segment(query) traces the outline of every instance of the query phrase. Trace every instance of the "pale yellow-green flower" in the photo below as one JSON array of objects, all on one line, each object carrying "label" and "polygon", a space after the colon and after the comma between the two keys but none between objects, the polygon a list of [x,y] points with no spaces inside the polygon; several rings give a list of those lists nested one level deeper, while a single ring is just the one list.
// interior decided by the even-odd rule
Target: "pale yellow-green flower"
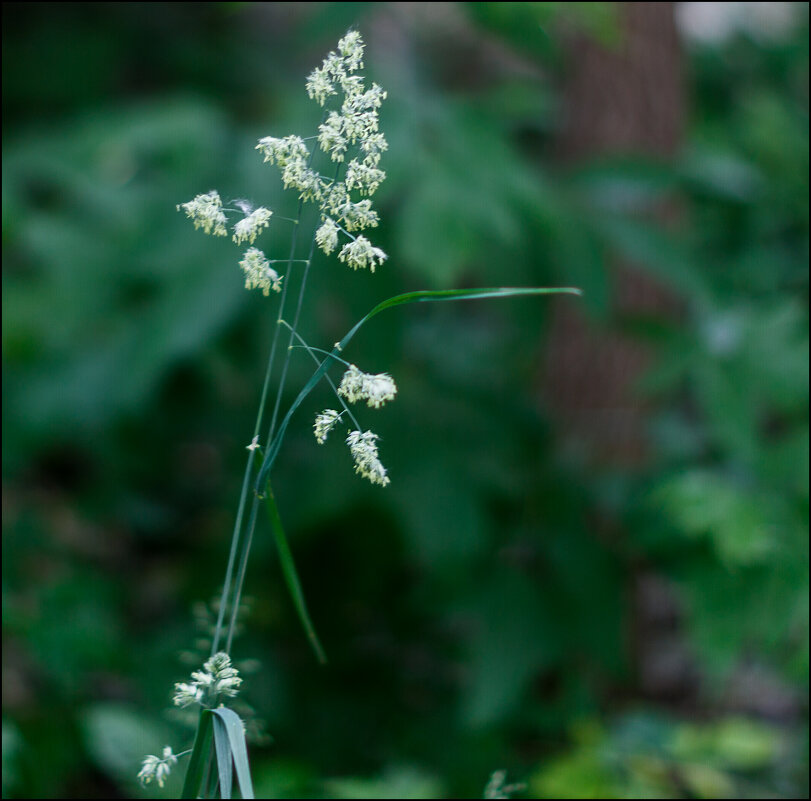
[{"label": "pale yellow-green flower", "polygon": [[355,240],[344,245],[338,256],[339,260],[345,263],[353,269],[364,269],[368,267],[373,274],[375,267],[383,263],[387,256],[380,248],[374,247],[368,239],[361,235],[356,238]]},{"label": "pale yellow-green flower", "polygon": [[217,192],[213,190],[209,193],[197,195],[192,201],[176,206],[178,210],[183,209],[188,217],[193,221],[195,228],[202,228],[205,233],[217,236],[227,236],[226,225],[227,219],[223,211],[221,198]]},{"label": "pale yellow-green flower", "polygon": [[392,377],[387,373],[373,374],[368,374],[361,371],[354,365],[350,365],[345,373],[339,386],[337,392],[349,402],[354,403],[360,400],[366,400],[369,408],[379,408],[387,402],[395,398],[397,391],[396,385]]},{"label": "pale yellow-green flower", "polygon": [[333,429],[342,415],[337,411],[332,409],[328,409],[317,415],[314,425],[314,432],[316,439],[319,444],[324,444],[330,431]]},{"label": "pale yellow-green flower", "polygon": [[174,755],[170,746],[164,746],[161,757],[150,755],[144,758],[142,767],[137,776],[140,782],[145,786],[155,780],[159,787],[163,788],[166,778],[169,774],[171,769],[177,762],[177,757]]},{"label": "pale yellow-green flower", "polygon": [[225,652],[219,652],[204,663],[202,671],[194,671],[191,675],[192,681],[188,683],[176,683],[173,701],[175,705],[183,707],[196,703],[208,708],[212,708],[218,705],[223,698],[236,696],[242,680],[239,676],[237,669],[232,666],[230,658]]},{"label": "pale yellow-green flower", "polygon": [[355,463],[355,471],[375,484],[385,486],[390,483],[386,470],[378,458],[378,452],[376,441],[379,437],[371,431],[362,432],[358,431],[351,431],[348,435],[346,440]]},{"label": "pale yellow-green flower", "polygon": [[237,223],[234,227],[233,241],[238,244],[247,241],[252,244],[263,228],[267,228],[273,212],[263,207],[259,207],[253,211]]},{"label": "pale yellow-green flower", "polygon": [[328,256],[337,246],[339,229],[334,220],[328,216],[316,232],[315,239],[317,246]]},{"label": "pale yellow-green flower", "polygon": [[249,289],[260,288],[265,296],[269,295],[270,291],[281,292],[282,277],[271,266],[269,261],[260,249],[251,246],[245,253],[239,265],[246,274],[245,288]]}]

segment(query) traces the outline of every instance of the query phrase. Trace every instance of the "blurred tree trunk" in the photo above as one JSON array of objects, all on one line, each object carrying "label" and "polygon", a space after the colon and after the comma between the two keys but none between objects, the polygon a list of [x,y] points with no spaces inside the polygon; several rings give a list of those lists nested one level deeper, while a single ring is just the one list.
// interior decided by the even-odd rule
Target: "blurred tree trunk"
[{"label": "blurred tree trunk", "polygon": [[[564,96],[567,102],[567,120],[559,147],[563,160],[572,163],[603,156],[634,154],[670,160],[680,148],[685,124],[685,98],[682,54],[674,20],[674,3],[666,2],[617,3],[620,39],[613,48],[582,37],[571,42],[568,86]],[[634,385],[649,364],[651,356],[641,342],[591,322],[576,304],[555,304],[546,383],[549,409],[591,464],[623,469],[644,468],[650,457],[645,428],[646,410],[634,393]],[[640,691],[654,700],[684,703],[694,697],[697,684],[696,671],[680,633],[680,606],[668,583],[641,565],[631,565],[629,655]],[[609,264],[613,317],[630,314],[671,317],[679,312],[677,300],[636,265],[614,261]],[[673,206],[648,209],[651,220],[666,224],[675,215]]]},{"label": "blurred tree trunk", "polygon": [[[574,163],[602,156],[633,154],[669,158],[676,153],[682,140],[685,112],[681,51],[674,20],[674,3],[666,2],[617,3],[619,38],[615,45],[604,45],[582,35],[573,38],[569,45],[568,84],[564,93],[567,117],[559,147],[563,161]],[[643,411],[632,387],[648,363],[648,356],[639,343],[615,333],[595,329],[574,304],[555,304],[546,381],[546,398],[551,411],[592,463],[631,467],[645,464],[646,452]],[[630,264],[611,264],[612,313],[673,314],[673,298],[644,273]],[[652,208],[651,214],[666,218],[669,210]]]}]

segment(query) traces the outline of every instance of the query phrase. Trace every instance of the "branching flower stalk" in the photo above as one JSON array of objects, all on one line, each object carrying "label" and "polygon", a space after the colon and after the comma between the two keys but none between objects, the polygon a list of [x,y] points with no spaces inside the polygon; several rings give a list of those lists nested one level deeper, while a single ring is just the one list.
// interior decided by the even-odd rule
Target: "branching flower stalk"
[{"label": "branching flower stalk", "polygon": [[[230,797],[233,774],[244,799],[253,797],[242,720],[227,704],[237,695],[242,681],[229,656],[260,504],[265,502],[285,579],[305,631],[321,663],[327,661],[311,622],[268,477],[293,414],[322,378],[331,387],[341,411],[329,407],[317,415],[312,428],[317,445],[324,445],[333,429],[346,419],[352,423],[344,438],[357,474],[382,488],[392,482],[379,456],[378,435],[360,425],[349,405],[365,402],[367,408],[377,410],[397,398],[397,384],[388,373],[368,373],[339,356],[362,325],[381,311],[401,304],[579,291],[573,289],[507,288],[410,292],[381,302],[328,351],[309,346],[298,329],[309,274],[316,248],[354,270],[367,269],[373,273],[387,261],[387,254],[370,240],[366,232],[380,223],[371,199],[386,176],[379,163],[388,146],[379,126],[378,111],[387,93],[374,82],[368,89],[362,76],[364,45],[359,32],[350,30],[307,80],[306,91],[325,110],[316,136],[263,137],[256,147],[266,162],[279,168],[284,187],[298,192],[296,219],[289,220],[262,206],[254,208],[244,200],[231,201],[239,208],[226,208],[215,189],[178,206],[199,230],[214,236],[228,236],[228,215],[238,211],[242,216],[231,227],[233,243],[248,246],[239,262],[247,290],[259,289],[266,298],[279,293],[279,304],[252,439],[246,447],[248,453],[210,655],[202,670],[192,672],[191,681],[176,684],[174,702],[180,707],[199,706],[201,711],[193,750],[175,755],[167,745],[160,756],[146,756],[138,778],[162,786],[179,755],[191,754],[182,797]],[[281,419],[280,414],[292,353],[299,348],[306,350],[317,368]],[[271,259],[256,244],[276,220],[293,223],[287,259]],[[309,239],[306,258],[297,258],[304,207],[308,203],[316,204],[319,220]],[[262,427],[284,328],[290,335],[279,367],[271,418],[262,440]],[[315,166],[319,150],[334,166],[326,178]],[[338,363],[346,367],[338,386],[327,372]],[[263,462],[256,468],[257,452]],[[281,275],[273,265],[283,265]],[[297,294],[290,286],[298,281]]]}]

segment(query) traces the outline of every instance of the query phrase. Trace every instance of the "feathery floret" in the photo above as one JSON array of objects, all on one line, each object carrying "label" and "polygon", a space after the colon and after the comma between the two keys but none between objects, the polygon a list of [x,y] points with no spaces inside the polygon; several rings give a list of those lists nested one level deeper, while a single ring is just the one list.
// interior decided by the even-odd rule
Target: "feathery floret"
[{"label": "feathery floret", "polygon": [[375,267],[383,263],[387,256],[380,248],[374,247],[368,239],[361,235],[356,238],[355,240],[344,245],[338,256],[339,260],[345,263],[353,269],[364,269],[368,267],[374,274]]},{"label": "feathery floret", "polygon": [[215,707],[224,697],[233,697],[237,695],[239,686],[242,681],[238,674],[237,668],[232,667],[230,657],[224,652],[219,652],[204,663],[202,671],[194,671],[191,675],[192,681],[188,683],[177,683],[175,687],[174,704],[181,707],[196,703],[207,708]]},{"label": "feathery floret", "polygon": [[385,486],[390,483],[386,470],[379,459],[376,441],[379,437],[371,431],[362,432],[358,431],[351,431],[346,440],[355,463],[355,471],[375,484]]},{"label": "feathery floret", "polygon": [[267,228],[273,212],[263,207],[259,207],[234,225],[233,241],[237,244],[241,244],[245,240],[252,244],[263,228]]},{"label": "feathery floret", "polygon": [[178,210],[183,209],[188,217],[193,221],[195,228],[202,228],[205,233],[217,236],[227,236],[226,226],[227,220],[222,208],[222,201],[217,191],[213,190],[209,193],[197,195],[192,201],[176,206]]},{"label": "feathery floret", "polygon": [[392,377],[386,373],[376,374],[368,374],[361,371],[353,364],[349,366],[343,377],[337,393],[348,400],[351,404],[364,399],[370,408],[379,408],[386,402],[395,398],[397,391],[396,385]]},{"label": "feathery floret", "polygon": [[333,218],[327,217],[323,222],[316,232],[315,237],[316,245],[328,256],[337,246],[339,229]]},{"label": "feathery floret", "polygon": [[251,246],[245,253],[243,259],[238,263],[246,275],[245,287],[249,289],[260,288],[265,296],[269,295],[271,289],[276,292],[281,292],[282,277],[270,265],[269,261],[261,250]]},{"label": "feathery floret", "polygon": [[169,774],[171,769],[177,762],[177,757],[174,755],[170,746],[164,746],[161,757],[150,755],[144,758],[142,767],[137,776],[142,785],[146,786],[154,780],[160,788],[163,788],[166,778]]},{"label": "feathery floret", "polygon": [[320,444],[324,444],[330,431],[333,429],[342,415],[337,411],[332,409],[328,409],[317,415],[314,425],[314,432],[316,440]]}]

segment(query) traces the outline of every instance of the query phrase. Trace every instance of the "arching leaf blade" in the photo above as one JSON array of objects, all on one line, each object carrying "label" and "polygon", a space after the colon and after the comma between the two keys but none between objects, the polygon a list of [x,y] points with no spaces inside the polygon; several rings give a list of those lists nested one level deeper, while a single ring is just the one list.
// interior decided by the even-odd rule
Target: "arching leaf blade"
[{"label": "arching leaf blade", "polygon": [[232,795],[233,765],[231,749],[226,725],[219,715],[212,715],[215,750],[217,761],[218,773],[221,799],[230,799]]},{"label": "arching leaf blade", "polygon": [[217,716],[224,726],[227,734],[228,742],[240,792],[242,799],[255,799],[250,772],[243,722],[237,713],[225,706],[210,710],[212,715]]},{"label": "arching leaf blade", "polygon": [[327,660],[311,619],[306,604],[304,595],[287,538],[285,534],[271,485],[269,480],[266,484],[265,498],[270,522],[276,543],[285,580],[298,615],[303,627],[320,663],[325,664]]},{"label": "arching leaf blade", "polygon": [[211,749],[212,731],[211,711],[204,708],[201,712],[194,743],[181,794],[182,799],[193,799],[198,797],[205,778],[207,759]]},{"label": "arching leaf blade", "polygon": [[281,422],[275,436],[269,445],[255,484],[255,492],[260,495],[269,471],[277,456],[287,427],[294,412],[321,379],[333,361],[333,357],[342,352],[349,342],[363,325],[382,311],[398,306],[420,302],[441,302],[524,296],[562,294],[582,295],[581,290],[572,287],[554,288],[522,287],[498,287],[488,288],[453,290],[423,290],[405,293],[387,299],[378,304],[357,323],[332,350],[331,354],[324,359],[293,402]]}]

